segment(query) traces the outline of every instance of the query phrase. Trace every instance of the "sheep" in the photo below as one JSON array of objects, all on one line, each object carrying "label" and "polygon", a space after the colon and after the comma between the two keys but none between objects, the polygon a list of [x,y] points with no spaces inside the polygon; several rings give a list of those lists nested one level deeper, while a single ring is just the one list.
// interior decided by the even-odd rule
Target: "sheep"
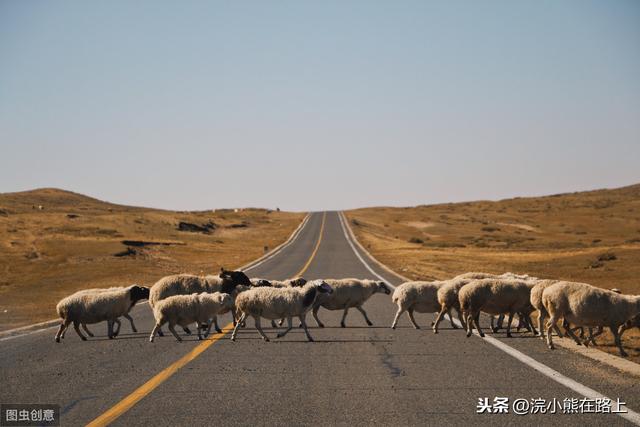
[{"label": "sheep", "polygon": [[[510,272],[506,272],[499,275],[490,273],[478,272],[469,272],[458,275],[453,279],[487,279],[491,278],[500,279],[518,279],[528,281],[535,283],[540,279],[526,274],[523,275]],[[495,316],[491,315],[490,318],[492,332],[496,333],[502,327],[504,319],[504,314],[499,314],[496,322]],[[519,320],[517,328],[519,330],[521,326],[524,326],[532,332],[531,326],[523,318],[520,314],[518,314]]]},{"label": "sheep", "polygon": [[[449,316],[450,321],[451,319],[451,309],[454,308],[458,314],[459,321],[466,330],[466,324],[461,313],[458,295],[461,288],[472,281],[474,278],[455,278],[448,281],[438,288],[437,293],[437,300],[441,309],[433,325],[433,329],[434,333],[438,334],[438,326],[446,312]],[[457,326],[452,322],[452,327],[457,329]]]},{"label": "sheep", "polygon": [[[415,329],[420,329],[413,316],[413,312],[416,311],[420,313],[439,312],[441,307],[438,301],[437,294],[439,289],[447,283],[443,281],[436,281],[432,282],[424,281],[408,281],[396,287],[392,296],[392,302],[397,304],[398,308],[390,329],[395,329],[398,321],[401,314],[406,311],[411,322]],[[453,320],[451,322],[454,327]]]},{"label": "sheep", "polygon": [[[107,292],[122,289],[125,287],[111,287],[109,288],[101,288],[83,289],[75,294],[84,293],[103,292]],[[127,313],[123,315],[130,323],[133,332],[136,333],[137,331],[132,317]],[[117,329],[112,332],[114,337],[118,335],[120,330],[121,322],[117,319],[113,321],[117,324]],[[90,337],[94,337],[94,334],[90,331],[85,323],[81,323],[82,328]],[[66,332],[66,328],[62,333],[60,338],[64,339]],[[144,287],[148,290],[149,288]]]},{"label": "sheep", "polygon": [[533,310],[530,301],[530,292],[534,284],[520,279],[495,278],[475,280],[459,290],[459,301],[467,327],[467,337],[471,336],[473,325],[477,329],[481,337],[485,336],[479,325],[479,315],[480,311],[495,315],[509,313],[507,328],[507,337],[511,337],[511,324],[514,314],[519,313],[532,327],[534,334],[537,334],[530,319],[530,314]]},{"label": "sheep", "polygon": [[303,287],[279,288],[260,287],[241,293],[236,299],[236,308],[240,316],[230,339],[235,342],[238,328],[248,315],[253,317],[255,321],[255,326],[264,341],[270,341],[262,329],[260,323],[261,316],[270,319],[276,319],[287,318],[288,328],[283,332],[277,333],[277,338],[284,337],[292,328],[292,317],[297,315],[303,327],[308,341],[314,341],[309,333],[305,320],[306,314],[312,307],[317,297],[321,294],[332,293],[333,289],[324,281],[319,280],[306,283]]},{"label": "sheep", "polygon": [[[297,277],[284,280],[270,280],[253,278],[251,282],[265,282],[269,283],[267,286],[278,288],[293,287],[300,287],[304,286],[307,282],[307,280],[301,277]],[[282,325],[285,319],[280,319],[277,326],[275,320],[271,320],[271,327],[275,328]]]},{"label": "sheep", "polygon": [[174,328],[176,324],[184,327],[195,322],[197,325],[198,340],[202,340],[201,330],[204,330],[203,326],[208,322],[208,327],[204,335],[205,338],[209,335],[212,323],[211,320],[216,318],[223,308],[232,306],[232,300],[229,294],[216,292],[212,293],[194,293],[190,295],[175,295],[159,301],[154,307],[153,312],[156,323],[149,337],[149,341],[153,342],[156,333],[164,323],[169,323],[169,329],[179,343],[183,340],[176,332]]},{"label": "sheep", "polygon": [[[586,343],[591,342],[595,346],[597,346],[597,341],[596,343],[595,338],[604,332],[604,327],[601,325],[596,328],[596,332],[594,332],[594,328],[588,328],[589,335]],[[580,326],[572,327],[572,331],[580,330],[580,338],[583,339],[585,338],[585,334],[584,327]],[[570,327],[569,322],[565,319],[563,322],[563,327]],[[614,288],[609,289],[613,292],[620,294],[622,292],[618,289]]]},{"label": "sheep", "polygon": [[318,313],[321,306],[329,310],[343,310],[343,314],[340,325],[343,329],[345,326],[345,320],[350,308],[354,307],[362,314],[368,326],[373,326],[362,306],[373,294],[380,292],[390,295],[391,291],[390,287],[385,282],[363,279],[324,279],[333,289],[333,293],[320,296],[314,303],[312,312],[318,326],[323,328],[324,324],[319,320]]},{"label": "sheep", "polygon": [[[241,271],[228,271],[223,268],[218,276],[211,275],[203,276],[197,276],[189,274],[181,274],[166,276],[157,281],[151,288],[149,302],[152,308],[159,301],[170,296],[183,294],[187,294],[207,292],[211,293],[217,292],[233,294],[235,289],[239,285],[252,286],[250,279]],[[183,328],[188,335],[192,332],[187,328]],[[161,328],[157,333],[162,337],[163,335]],[[235,322],[235,315],[232,309],[231,312]]]},{"label": "sheep", "polygon": [[[621,356],[626,357],[626,353],[622,346],[618,328],[634,317],[640,315],[640,296],[626,295],[619,294],[612,291],[577,282],[560,281],[546,288],[542,295],[542,302],[550,317],[547,327],[547,344],[550,349],[554,349],[551,331],[560,318],[579,326],[588,327],[606,326],[610,328]],[[581,343],[570,328],[565,327],[565,331],[579,344]],[[587,339],[583,343],[587,345]]]},{"label": "sheep", "polygon": [[[544,340],[544,319],[549,316],[542,302],[542,295],[544,290],[548,287],[558,282],[558,280],[541,280],[531,289],[530,300],[531,305],[538,311],[538,325],[539,333],[540,337]],[[554,324],[554,329],[559,337],[563,336],[559,328]]]},{"label": "sheep", "polygon": [[127,314],[138,301],[149,298],[149,288],[133,285],[129,287],[106,292],[78,292],[62,299],[57,305],[56,309],[62,321],[55,337],[56,342],[60,342],[61,336],[72,322],[76,332],[84,342],[88,339],[80,332],[79,325],[97,323],[103,321],[108,321],[108,338],[114,338],[113,329],[113,323],[121,316]]}]

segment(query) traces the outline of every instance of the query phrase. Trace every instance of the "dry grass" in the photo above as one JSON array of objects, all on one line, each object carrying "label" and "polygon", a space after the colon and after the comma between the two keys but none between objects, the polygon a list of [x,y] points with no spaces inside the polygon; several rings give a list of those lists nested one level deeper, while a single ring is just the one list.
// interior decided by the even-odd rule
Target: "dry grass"
[{"label": "dry grass", "polygon": [[[404,275],[412,278],[443,279],[468,271],[506,272],[524,273],[540,277],[580,281],[607,288],[617,287],[625,293],[640,294],[640,184],[613,190],[602,190],[533,198],[518,198],[494,202],[486,201],[400,208],[372,208],[353,210],[346,214],[359,240],[382,262]],[[640,361],[640,335],[637,330],[625,333],[624,342],[633,360]],[[604,350],[614,353],[611,335],[598,339]]]},{"label": "dry grass", "polygon": [[[77,194],[55,189],[43,189],[26,192],[0,194],[0,330],[55,318],[55,305],[60,298],[82,288],[117,286],[138,283],[149,285],[164,275],[183,272],[200,273],[217,272],[222,265],[228,268],[237,267],[261,256],[265,247],[272,248],[284,241],[302,220],[305,214],[268,211],[263,209],[225,210],[194,212],[179,212],[115,205]],[[202,226],[212,222],[216,227],[207,233],[177,230],[180,221]]]}]

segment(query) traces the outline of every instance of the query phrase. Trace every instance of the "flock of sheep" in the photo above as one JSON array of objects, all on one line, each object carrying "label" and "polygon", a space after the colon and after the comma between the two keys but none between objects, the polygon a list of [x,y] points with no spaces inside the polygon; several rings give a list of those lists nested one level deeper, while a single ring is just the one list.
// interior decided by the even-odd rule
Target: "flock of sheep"
[{"label": "flock of sheep", "polygon": [[[135,285],[119,288],[82,290],[61,300],[56,307],[62,322],[55,337],[58,343],[71,323],[82,340],[87,340],[80,328],[93,337],[86,325],[107,321],[109,338],[115,338],[120,330],[119,316],[129,319],[133,331],[137,332],[129,311],[138,301],[148,299],[156,322],[149,339],[152,343],[156,335],[163,336],[162,327],[165,323],[178,341],[183,340],[174,328],[181,325],[185,333],[190,334],[189,325],[195,323],[198,338],[207,337],[212,327],[221,332],[216,316],[229,312],[233,315],[234,329],[230,339],[236,340],[238,328],[244,326],[248,317],[253,317],[257,331],[265,341],[270,341],[261,326],[261,318],[269,319],[274,329],[287,321],[287,328],[277,334],[278,338],[285,336],[292,328],[292,318],[298,318],[308,340],[313,341],[306,324],[306,314],[311,311],[318,327],[325,327],[318,316],[319,309],[344,310],[340,326],[345,327],[345,320],[350,307],[359,310],[368,325],[372,324],[362,306],[374,293],[391,294],[391,286],[382,281],[351,279],[332,279],[309,281],[299,278],[280,281],[251,278],[241,271],[222,270],[219,275],[198,276],[186,274],[173,275],[162,278],[150,288]],[[471,335],[474,327],[484,337],[479,321],[481,311],[491,315],[491,327],[494,333],[500,329],[506,316],[506,334],[510,337],[514,315],[519,317],[518,329],[524,327],[534,334],[546,337],[549,348],[553,349],[552,329],[560,336],[564,335],[557,324],[560,320],[565,333],[574,339],[578,345],[593,343],[604,327],[610,328],[621,355],[626,356],[619,337],[627,329],[640,326],[640,296],[622,295],[618,290],[608,290],[581,283],[553,280],[543,280],[529,276],[512,274],[466,273],[444,281],[410,281],[397,286],[391,300],[399,307],[390,327],[394,330],[402,313],[406,312],[413,326],[418,329],[413,313],[438,313],[432,325],[435,334],[444,315],[448,314],[452,327],[458,328],[451,315],[452,308],[457,312],[460,325]],[[537,331],[530,316],[536,309],[539,314]],[[580,338],[575,332],[581,329]]]}]

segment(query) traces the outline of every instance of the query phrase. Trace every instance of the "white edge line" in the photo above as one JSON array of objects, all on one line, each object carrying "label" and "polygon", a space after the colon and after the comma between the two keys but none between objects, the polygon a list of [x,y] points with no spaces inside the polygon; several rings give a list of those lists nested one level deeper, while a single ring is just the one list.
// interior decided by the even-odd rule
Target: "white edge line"
[{"label": "white edge line", "polygon": [[[512,347],[493,337],[485,336],[483,340],[494,346],[551,379],[585,397],[592,399],[599,399],[608,398],[604,395],[568,377]],[[377,277],[385,281],[385,279],[374,271],[356,250],[346,230],[347,225],[343,220],[341,211],[340,220],[346,238],[348,242],[358,258],[369,271]],[[640,425],[640,414],[628,408],[626,413],[618,413],[616,414],[636,425]],[[458,320],[454,319],[457,326],[462,327]],[[367,252],[368,257],[372,255]],[[479,337],[476,331],[474,334]]]},{"label": "white edge line", "polygon": [[[0,338],[0,342],[27,336],[59,327],[59,318],[46,321],[0,332],[1,335],[8,335]],[[308,213],[298,226],[292,233],[287,240],[266,254],[251,262],[239,268],[239,270],[246,271],[257,267],[275,256],[287,247],[294,242],[308,222],[312,213]],[[38,328],[34,330],[21,333],[15,333],[19,331],[31,329],[29,328]],[[133,309],[143,306],[145,304],[137,304]],[[43,326],[53,322],[57,323],[55,325]]]}]

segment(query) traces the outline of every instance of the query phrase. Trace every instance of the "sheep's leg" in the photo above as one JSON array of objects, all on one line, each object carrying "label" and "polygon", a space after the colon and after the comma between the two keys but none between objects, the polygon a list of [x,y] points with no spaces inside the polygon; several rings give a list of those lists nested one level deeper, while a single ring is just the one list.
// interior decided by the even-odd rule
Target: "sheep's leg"
[{"label": "sheep's leg", "polygon": [[464,315],[467,327],[466,326],[467,332],[466,334],[468,338],[469,337],[472,335],[472,331],[473,325],[471,314],[468,312],[464,312],[463,316]]},{"label": "sheep's leg", "polygon": [[[589,328],[589,339],[588,339],[594,346],[598,346],[594,338],[600,335],[604,332],[604,328],[601,326],[597,326],[595,333],[593,329],[594,328]],[[619,334],[621,334],[620,329],[619,330]]]},{"label": "sheep's leg", "polygon": [[530,314],[526,314],[528,315],[525,315],[525,320],[528,324],[530,328],[530,331],[534,334],[532,335],[536,336],[538,335],[538,331],[537,331],[531,318]]},{"label": "sheep's leg", "polygon": [[[208,326],[205,334],[204,335],[205,338],[209,336],[211,331],[212,325],[216,324],[216,329],[217,327],[217,316],[214,316],[213,321],[208,323]],[[219,334],[221,332],[220,330]],[[217,333],[217,328],[216,331]]]},{"label": "sheep's leg", "polygon": [[549,349],[553,350],[555,348],[552,341],[552,330],[554,329],[554,325],[557,328],[556,324],[558,319],[557,318],[554,314],[550,314],[550,318],[548,322],[546,332],[547,340],[547,344],[549,348]]},{"label": "sheep's leg", "polygon": [[280,327],[284,324],[285,318],[283,318],[278,321],[278,326]]},{"label": "sheep's leg", "polygon": [[[213,324],[217,333],[222,333],[222,331],[220,327],[219,326],[218,322],[217,315],[213,317]],[[211,328],[211,322],[209,325],[209,332]]]},{"label": "sheep's leg", "polygon": [[305,319],[303,315],[299,316],[300,321],[303,327],[307,338],[309,342],[313,342],[314,340],[311,336],[308,330]]},{"label": "sheep's leg", "polygon": [[458,317],[459,321],[462,326],[462,328],[465,328],[466,330],[466,322],[465,322],[463,314],[459,308],[455,307]]},{"label": "sheep's leg", "polygon": [[[168,328],[170,331],[174,336],[177,340],[177,341],[181,342],[182,340],[182,339],[177,333],[173,324],[169,323]],[[185,329],[184,326],[183,329]]]},{"label": "sheep's leg", "polygon": [[475,326],[481,337],[484,337],[485,335],[480,326],[479,321],[479,317],[480,313],[479,312],[473,317],[473,321],[475,325]]},{"label": "sheep's leg", "polygon": [[137,333],[138,332],[134,324],[133,318],[128,314],[126,314],[122,317],[125,317],[130,322],[132,331],[135,333]]},{"label": "sheep's leg", "polygon": [[565,331],[577,344],[577,345],[581,345],[582,343],[578,337],[575,334],[569,324],[566,320],[563,323],[563,327]]},{"label": "sheep's leg", "polygon": [[314,318],[316,322],[318,327],[323,328],[324,328],[324,325],[320,320],[318,316],[318,312],[320,307],[318,304],[318,306],[314,306],[312,312]]},{"label": "sheep's leg", "polygon": [[367,316],[367,315],[364,309],[360,306],[356,306],[355,308],[362,314],[368,326],[372,326],[373,325],[372,323]]},{"label": "sheep's leg", "polygon": [[70,325],[71,321],[64,319],[61,323],[57,333],[56,333],[55,337],[55,341],[59,343],[62,336],[63,338],[64,334],[64,333],[68,327]]},{"label": "sheep's leg", "polygon": [[614,337],[614,339],[615,343],[619,350],[621,356],[623,357],[627,357],[628,355],[625,351],[622,346],[621,339],[617,326],[612,324],[609,327]]},{"label": "sheep's leg", "polygon": [[161,323],[156,323],[151,333],[149,338],[149,342],[154,342],[154,338],[156,334],[157,333],[159,332],[161,327]]},{"label": "sheep's leg", "polygon": [[121,326],[121,324],[120,320],[116,318],[113,322],[115,322],[112,324],[117,324],[117,328],[114,332],[113,330],[113,336],[114,338],[119,334]]},{"label": "sheep's leg", "polygon": [[287,317],[287,328],[285,331],[277,333],[277,338],[280,338],[285,336],[292,328],[292,317]]},{"label": "sheep's leg", "polygon": [[420,329],[420,327],[416,322],[413,315],[414,310],[411,308],[410,307],[407,311],[408,316],[415,329]]},{"label": "sheep's leg", "polygon": [[183,331],[188,335],[192,335],[192,334],[191,330],[187,327],[182,327]]},{"label": "sheep's leg", "polygon": [[542,310],[539,310],[538,315],[538,327],[541,339],[545,340],[544,339],[544,319],[546,316],[546,312]]},{"label": "sheep's leg", "polygon": [[391,329],[395,329],[399,318],[400,316],[404,311],[401,307],[398,307],[398,310],[393,321],[392,326],[391,324]]},{"label": "sheep's leg", "polygon": [[157,332],[158,336],[163,337],[164,337],[164,334],[161,328],[162,327],[158,328]]},{"label": "sheep's leg", "polygon": [[107,322],[108,330],[108,337],[109,339],[113,339],[114,335],[113,334],[113,324],[114,324],[112,320],[108,320]]},{"label": "sheep's leg", "polygon": [[450,307],[447,311],[447,315],[448,315],[451,326],[453,329],[457,329],[457,327],[454,322],[452,317]]},{"label": "sheep's leg", "polygon": [[432,329],[433,329],[434,333],[438,334],[438,326],[442,319],[446,311],[447,312],[448,312],[447,307],[443,305],[440,311],[437,316]]},{"label": "sheep's leg", "polygon": [[75,321],[73,322],[74,328],[74,329],[79,336],[83,341],[86,341],[87,339],[82,333],[80,330],[79,326],[79,322]]},{"label": "sheep's leg", "polygon": [[490,318],[490,328],[494,334],[495,333],[497,332],[497,329],[494,324],[495,323],[495,319],[493,315],[491,315]]},{"label": "sheep's leg", "polygon": [[259,316],[254,316],[255,324],[255,326],[261,336],[262,336],[263,340],[267,342],[270,341],[269,339],[262,329]]},{"label": "sheep's leg", "polygon": [[231,336],[231,340],[234,342],[236,337],[238,328],[240,324],[240,323],[244,321],[246,317],[246,315],[247,314],[243,313],[234,326],[234,328],[233,332]]},{"label": "sheep's leg", "polygon": [[275,322],[276,321],[272,319],[271,322],[271,327],[275,329],[276,327],[277,329],[277,326]]},{"label": "sheep's leg", "polygon": [[86,324],[82,323],[81,325],[83,330],[91,337],[94,337],[94,335],[88,328]]},{"label": "sheep's leg", "polygon": [[201,332],[202,328],[202,324],[200,322],[196,322],[196,326],[197,332],[198,340],[202,340],[203,338]]},{"label": "sheep's leg", "polygon": [[344,328],[346,327],[345,322],[345,320],[349,310],[348,306],[347,308],[344,309],[343,315],[341,321],[341,327]]},{"label": "sheep's leg", "polygon": [[512,337],[511,330],[511,326],[514,315],[514,313],[510,311],[507,322],[507,327],[506,336],[510,338]]}]

